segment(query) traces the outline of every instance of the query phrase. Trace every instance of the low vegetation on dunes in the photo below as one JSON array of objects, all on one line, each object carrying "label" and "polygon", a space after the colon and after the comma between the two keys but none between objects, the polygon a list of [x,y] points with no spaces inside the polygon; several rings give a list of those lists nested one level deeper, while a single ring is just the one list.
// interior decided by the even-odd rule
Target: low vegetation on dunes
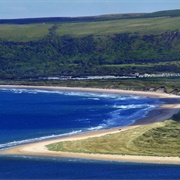
[{"label": "low vegetation on dunes", "polygon": [[87,153],[110,154],[133,155],[139,155],[162,156],[171,156],[180,157],[180,121],[179,117],[180,113],[175,116],[176,119],[179,119],[179,121],[169,120],[162,122],[151,124],[145,125],[130,129],[120,131],[119,133],[106,135],[101,137],[87,138],[89,139],[82,140],[70,141],[57,143],[48,145],[47,148],[52,151],[62,151],[80,153]]}]

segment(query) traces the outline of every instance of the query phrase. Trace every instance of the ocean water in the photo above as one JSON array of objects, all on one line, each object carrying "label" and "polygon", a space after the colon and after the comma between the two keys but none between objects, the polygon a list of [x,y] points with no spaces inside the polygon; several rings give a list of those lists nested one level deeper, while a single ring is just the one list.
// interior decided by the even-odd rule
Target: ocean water
[{"label": "ocean water", "polygon": [[[146,116],[148,112],[162,103],[157,100],[144,97],[126,95],[69,91],[52,91],[33,89],[0,89],[0,150],[18,145],[47,139],[55,138],[93,131],[121,126],[125,126],[131,124],[141,117]],[[44,157],[20,156],[0,156],[0,179],[85,179],[117,179],[121,178],[137,179],[170,178],[176,179],[180,177],[180,166],[176,165],[158,165],[133,163],[98,161],[75,159]]]}]

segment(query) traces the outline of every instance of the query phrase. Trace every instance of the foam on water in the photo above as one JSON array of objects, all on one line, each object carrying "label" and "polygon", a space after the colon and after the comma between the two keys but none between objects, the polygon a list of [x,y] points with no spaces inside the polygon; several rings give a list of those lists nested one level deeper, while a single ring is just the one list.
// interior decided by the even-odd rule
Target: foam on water
[{"label": "foam on water", "polygon": [[[125,126],[134,123],[138,119],[146,116],[148,112],[161,104],[159,101],[152,100],[148,98],[131,95],[112,94],[100,93],[83,92],[75,91],[65,91],[53,90],[31,89],[1,89],[1,91],[8,92],[16,94],[30,94],[34,95],[43,94],[53,94],[69,96],[76,96],[74,97],[80,96],[83,101],[88,100],[94,102],[94,105],[89,104],[87,108],[84,104],[80,106],[85,109],[85,115],[88,109],[87,113],[88,117],[84,117],[80,118],[73,117],[74,119],[70,121],[83,123],[86,125],[81,128],[76,128],[76,130],[59,134],[44,135],[40,137],[30,138],[20,140],[16,141],[10,141],[6,143],[0,144],[0,149],[2,149],[22,144],[54,138],[62,137],[77,134],[88,131],[96,131],[101,129],[105,129],[120,126]],[[104,105],[96,103],[101,103],[101,100]],[[101,109],[98,107],[102,105]],[[95,110],[96,114],[94,115]],[[48,109],[50,109],[49,107],[48,105]],[[77,112],[81,113],[80,111]],[[71,128],[73,127],[68,127]]]},{"label": "foam on water", "polygon": [[91,127],[87,129],[90,131],[96,131],[107,127],[107,124],[102,124],[100,125],[95,127]]},{"label": "foam on water", "polygon": [[52,134],[54,135],[40,137],[36,138],[28,139],[19,141],[15,141],[2,144],[0,144],[0,148],[1,150],[6,149],[6,148],[15,146],[29,143],[36,142],[44,140],[52,139],[61,137],[69,136],[77,134],[79,134],[83,131],[81,130],[77,130],[79,131],[74,131],[67,133],[56,135]]},{"label": "foam on water", "polygon": [[[109,127],[117,126],[128,125],[133,124],[137,119],[145,117],[148,113],[150,111],[154,109],[154,108],[158,106],[156,105],[143,104],[138,105],[136,104],[131,105],[119,105],[121,106],[114,105],[113,107],[117,108],[117,110],[115,110],[109,113],[111,118],[104,120],[104,122],[108,128]],[[132,110],[133,109],[138,109],[133,113],[129,114],[125,114],[124,111]]]},{"label": "foam on water", "polygon": [[138,99],[143,98],[138,96],[132,95],[124,95],[109,93],[97,93],[99,92],[94,93],[90,92],[74,91],[70,91],[56,90],[50,90],[34,89],[13,89],[3,88],[0,90],[4,91],[8,91],[17,94],[27,93],[32,94],[44,93],[51,94],[58,94],[62,95],[63,94],[69,96],[76,96],[89,97],[89,99],[96,100],[101,100],[98,98],[110,98],[120,100],[134,99]]}]

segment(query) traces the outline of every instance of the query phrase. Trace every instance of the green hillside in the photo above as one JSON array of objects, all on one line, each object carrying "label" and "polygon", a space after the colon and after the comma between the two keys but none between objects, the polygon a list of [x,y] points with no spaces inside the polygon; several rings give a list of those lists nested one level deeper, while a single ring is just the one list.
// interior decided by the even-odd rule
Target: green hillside
[{"label": "green hillside", "polygon": [[73,76],[96,75],[125,75],[133,73],[164,73],[162,72],[178,73],[180,68],[180,10],[164,11],[146,14],[131,14],[109,15],[90,17],[68,18],[42,18],[28,19],[6,20],[0,20],[0,75],[1,79],[16,78],[28,78],[33,77],[71,75]]},{"label": "green hillside", "polygon": [[51,25],[53,24],[33,24],[23,25],[10,24],[6,25],[0,25],[0,38],[3,40],[7,41],[24,42],[29,41],[33,41],[41,39],[46,36],[48,35],[49,31],[48,29],[53,26]]},{"label": "green hillside", "polygon": [[121,33],[137,33],[137,31],[140,35],[151,34],[157,34],[162,33],[168,31],[172,31],[179,30],[180,28],[180,17],[177,17],[172,19],[169,17],[159,17],[155,18],[150,18],[130,19],[126,19],[107,21],[96,22],[92,22],[86,23],[87,22],[77,23],[68,23],[60,24],[57,30],[57,34],[62,36],[63,35],[83,36],[88,35],[105,35]]},{"label": "green hillside", "polygon": [[11,41],[19,41],[24,42],[38,40],[48,35],[48,30],[56,24],[56,31],[57,35],[61,36],[68,35],[75,37],[80,37],[90,35],[110,35],[124,33],[137,33],[141,35],[160,34],[169,31],[176,31],[180,29],[180,16],[172,18],[168,16],[168,17],[143,18],[139,18],[125,19],[124,18],[117,20],[95,21],[89,22],[66,22],[46,23],[21,24],[0,24],[0,38],[4,40]]}]

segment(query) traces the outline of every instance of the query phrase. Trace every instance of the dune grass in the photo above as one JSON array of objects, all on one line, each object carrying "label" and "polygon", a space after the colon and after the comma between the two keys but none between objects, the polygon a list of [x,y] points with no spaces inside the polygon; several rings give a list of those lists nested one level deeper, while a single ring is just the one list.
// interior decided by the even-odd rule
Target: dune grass
[{"label": "dune grass", "polygon": [[140,126],[135,128],[118,132],[120,133],[106,135],[101,137],[87,138],[89,139],[82,140],[70,141],[57,143],[48,145],[47,148],[52,151],[62,151],[80,153],[96,153],[105,154],[138,155],[142,155],[165,156],[175,156],[180,157],[180,123],[172,120],[170,120],[163,122]]},{"label": "dune grass", "polygon": [[176,156],[180,157],[180,123],[178,123],[174,121],[166,121],[164,126],[151,129],[152,130],[148,131],[141,136],[136,138],[133,142],[135,146],[142,150],[140,151],[145,154],[167,156]]}]

